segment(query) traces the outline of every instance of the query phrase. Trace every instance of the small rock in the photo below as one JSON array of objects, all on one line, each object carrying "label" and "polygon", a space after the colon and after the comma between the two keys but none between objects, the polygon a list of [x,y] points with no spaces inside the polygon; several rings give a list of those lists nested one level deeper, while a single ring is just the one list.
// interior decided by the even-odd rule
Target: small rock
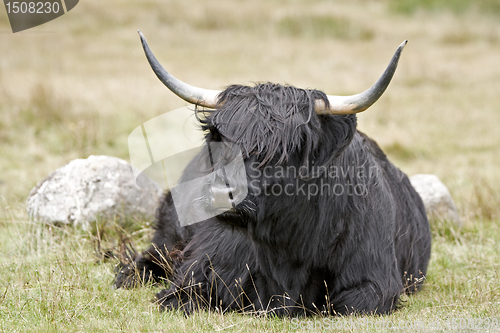
[{"label": "small rock", "polygon": [[442,220],[446,220],[454,222],[458,227],[462,224],[454,201],[448,189],[440,180],[436,175],[430,174],[418,174],[410,177],[410,181],[412,185],[422,198],[429,220],[439,219]]},{"label": "small rock", "polygon": [[51,173],[35,187],[31,191],[27,201],[27,210],[30,217],[41,222],[75,224],[88,228],[92,222],[98,219],[116,219],[142,218],[148,220],[153,219],[162,189],[150,179],[145,177],[140,178],[140,186],[137,185],[132,172],[132,166],[124,160],[109,156],[91,156],[86,159],[76,159]]}]

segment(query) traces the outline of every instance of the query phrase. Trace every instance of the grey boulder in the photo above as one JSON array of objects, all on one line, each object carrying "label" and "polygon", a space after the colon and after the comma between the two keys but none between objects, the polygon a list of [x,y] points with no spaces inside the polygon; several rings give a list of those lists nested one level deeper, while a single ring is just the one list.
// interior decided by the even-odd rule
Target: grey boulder
[{"label": "grey boulder", "polygon": [[88,228],[90,224],[98,219],[114,219],[121,220],[135,218],[149,220],[153,219],[154,215],[162,189],[147,177],[140,177],[140,187],[136,184],[131,165],[122,159],[109,156],[91,156],[86,159],[77,159],[54,171],[32,189],[27,200],[27,210],[30,217],[36,221],[54,223],[62,223],[78,225]]},{"label": "grey boulder", "polygon": [[456,205],[448,189],[440,180],[436,175],[430,174],[418,174],[410,177],[410,181],[412,185],[419,194],[423,201],[428,216],[431,221],[436,219],[443,220],[447,220],[453,222],[460,227],[461,222]]}]

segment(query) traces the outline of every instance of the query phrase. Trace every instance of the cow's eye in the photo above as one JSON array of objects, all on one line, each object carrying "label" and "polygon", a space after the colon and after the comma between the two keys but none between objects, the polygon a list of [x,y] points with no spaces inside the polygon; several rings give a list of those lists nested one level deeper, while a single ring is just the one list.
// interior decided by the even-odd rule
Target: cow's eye
[{"label": "cow's eye", "polygon": [[214,128],[210,130],[212,138],[212,140],[218,142],[222,141],[222,136],[217,129]]}]

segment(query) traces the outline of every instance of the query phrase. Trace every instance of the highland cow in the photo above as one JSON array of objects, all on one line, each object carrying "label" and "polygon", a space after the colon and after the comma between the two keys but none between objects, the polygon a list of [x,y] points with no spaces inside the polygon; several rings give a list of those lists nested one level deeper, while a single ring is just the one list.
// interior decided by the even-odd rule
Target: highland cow
[{"label": "highland cow", "polygon": [[134,268],[142,277],[167,281],[168,288],[155,295],[162,309],[182,309],[186,314],[201,309],[231,310],[292,316],[315,314],[389,313],[396,308],[401,294],[417,291],[425,278],[431,247],[430,229],[423,203],[404,173],[393,165],[375,142],[356,129],[356,113],[366,110],[382,95],[392,78],[405,42],[399,47],[382,77],[368,91],[352,96],[331,96],[316,90],[309,90],[269,83],[246,86],[233,85],[220,92],[192,87],[178,80],[165,71],[153,55],[141,33],[141,38],[148,60],[159,79],[172,91],[187,101],[203,108],[196,111],[208,145],[215,143],[230,143],[239,147],[243,155],[248,192],[241,202],[233,202],[238,188],[229,185],[215,164],[226,160],[208,162],[208,156],[202,153],[193,159],[184,172],[185,179],[213,173],[212,181],[192,190],[200,200],[192,203],[194,209],[216,210],[226,207],[220,214],[195,224],[181,227],[171,193],[165,193],[157,213],[156,230],[149,249],[136,257],[132,264],[121,267],[115,281],[117,287],[131,286],[137,281],[132,273]]}]

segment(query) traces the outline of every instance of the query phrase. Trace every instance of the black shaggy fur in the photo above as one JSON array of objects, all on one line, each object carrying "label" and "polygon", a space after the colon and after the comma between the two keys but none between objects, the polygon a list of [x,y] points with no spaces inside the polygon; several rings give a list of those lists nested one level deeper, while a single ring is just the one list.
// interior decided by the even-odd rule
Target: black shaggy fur
[{"label": "black shaggy fur", "polygon": [[[323,92],[267,83],[254,86],[230,86],[219,97],[219,108],[209,112],[202,122],[208,142],[235,142],[242,150],[247,173],[249,192],[246,198],[232,210],[205,221],[184,228],[180,227],[170,193],[166,193],[157,212],[157,225],[151,248],[136,258],[134,264],[145,277],[166,278],[171,286],[156,295],[162,309],[179,308],[188,313],[202,308],[274,313],[278,315],[305,315],[315,313],[388,313],[396,308],[401,293],[418,291],[424,279],[430,255],[431,241],[430,230],[423,203],[406,176],[390,162],[375,142],[356,129],[356,116],[317,116],[314,111],[314,99],[328,100]],[[204,174],[208,171],[196,157],[185,170],[185,177]],[[127,265],[117,276],[115,283],[117,287],[133,285],[134,281]],[[204,189],[192,189],[201,193]]]}]

